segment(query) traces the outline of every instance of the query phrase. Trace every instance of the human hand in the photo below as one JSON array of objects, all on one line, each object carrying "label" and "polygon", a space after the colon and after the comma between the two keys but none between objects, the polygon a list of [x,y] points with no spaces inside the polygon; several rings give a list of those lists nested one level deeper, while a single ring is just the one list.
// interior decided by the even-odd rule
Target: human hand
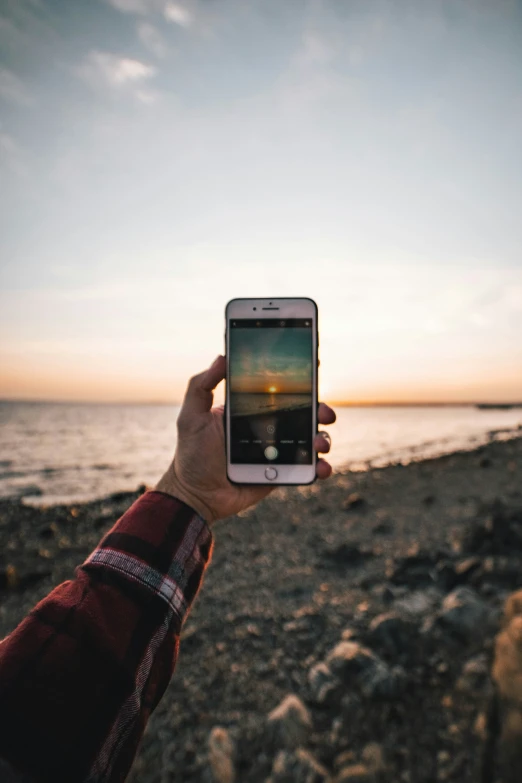
[{"label": "human hand", "polygon": [[[229,482],[226,473],[225,436],[223,421],[223,406],[212,408],[213,391],[225,376],[226,362],[224,356],[219,356],[209,369],[191,378],[177,422],[178,440],[174,458],[169,468],[157,485],[156,489],[172,495],[186,503],[209,523],[237,513],[260,501],[277,487],[262,485],[237,485]],[[318,422],[323,425],[334,424],[336,417],[335,412],[322,402],[318,410]],[[326,453],[330,450],[330,439],[327,433],[319,432],[314,439],[314,447],[317,452]],[[332,471],[330,464],[321,458],[317,460],[317,476],[321,479],[327,479]]]}]

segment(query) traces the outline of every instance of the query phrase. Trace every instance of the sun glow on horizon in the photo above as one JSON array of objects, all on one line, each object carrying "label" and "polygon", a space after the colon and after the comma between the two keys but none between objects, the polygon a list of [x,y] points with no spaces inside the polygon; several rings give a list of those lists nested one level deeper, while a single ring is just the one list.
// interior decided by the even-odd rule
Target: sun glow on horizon
[{"label": "sun glow on horizon", "polygon": [[272,385],[273,386],[268,387],[268,392],[274,394],[272,393],[277,393],[278,390],[277,387]]}]

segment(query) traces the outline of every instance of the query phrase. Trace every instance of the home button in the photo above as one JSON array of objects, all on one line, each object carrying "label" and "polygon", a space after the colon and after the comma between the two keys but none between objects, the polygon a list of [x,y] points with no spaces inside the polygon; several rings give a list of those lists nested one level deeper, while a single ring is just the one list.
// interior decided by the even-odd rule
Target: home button
[{"label": "home button", "polygon": [[273,467],[267,467],[265,471],[265,476],[268,480],[272,481],[276,479],[278,474],[277,470]]}]

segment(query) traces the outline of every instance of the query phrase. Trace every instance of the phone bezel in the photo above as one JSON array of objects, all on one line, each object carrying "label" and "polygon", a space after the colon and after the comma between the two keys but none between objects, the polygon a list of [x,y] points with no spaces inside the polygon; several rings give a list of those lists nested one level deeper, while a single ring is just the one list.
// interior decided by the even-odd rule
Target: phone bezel
[{"label": "phone bezel", "polygon": [[[274,465],[278,472],[277,478],[273,481],[266,478],[265,471],[270,464],[238,464],[230,462],[230,449],[229,382],[229,321],[234,318],[272,318],[276,317],[287,318],[310,318],[312,322],[312,394],[314,403],[312,407],[312,437],[317,431],[318,363],[318,308],[314,300],[304,297],[287,298],[275,297],[234,299],[227,303],[225,314],[225,345],[226,367],[225,416],[225,434],[227,477],[232,483],[241,484],[274,485],[303,485],[312,484],[316,479],[316,453],[312,449],[312,463],[308,465]],[[262,311],[271,307],[279,307],[277,311]]]}]

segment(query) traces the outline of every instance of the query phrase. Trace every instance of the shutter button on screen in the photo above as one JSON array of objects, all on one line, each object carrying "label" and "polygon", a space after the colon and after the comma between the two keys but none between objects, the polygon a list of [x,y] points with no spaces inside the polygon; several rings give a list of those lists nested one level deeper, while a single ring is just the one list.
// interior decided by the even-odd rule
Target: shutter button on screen
[{"label": "shutter button on screen", "polygon": [[276,479],[278,474],[277,470],[273,467],[270,467],[265,470],[265,476],[268,480],[272,480],[271,481]]}]

